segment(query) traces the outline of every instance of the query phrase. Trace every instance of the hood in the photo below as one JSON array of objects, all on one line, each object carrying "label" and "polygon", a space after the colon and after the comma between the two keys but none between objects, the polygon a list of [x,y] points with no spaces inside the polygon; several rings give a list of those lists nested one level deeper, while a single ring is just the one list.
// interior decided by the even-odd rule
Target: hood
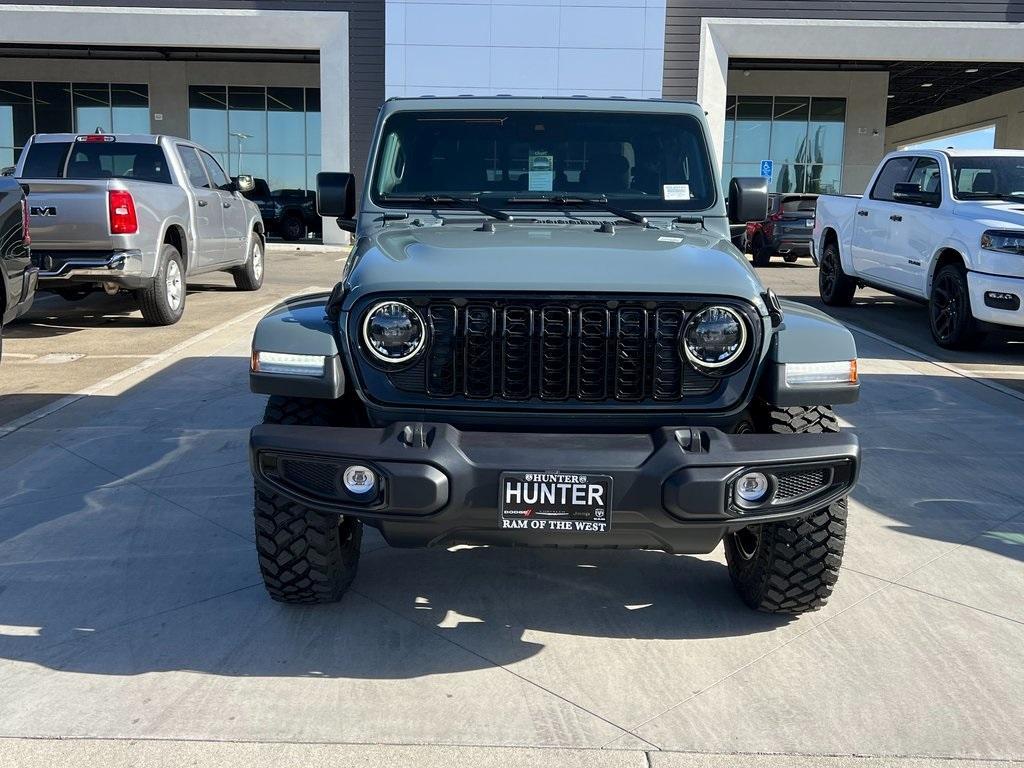
[{"label": "hood", "polygon": [[418,227],[392,225],[362,240],[357,246],[347,278],[349,299],[376,292],[399,293],[410,291],[458,292],[629,293],[678,293],[737,297],[753,302],[763,314],[765,308],[760,297],[765,288],[739,252],[726,240],[704,231],[645,229],[631,225],[617,226],[613,234],[598,232],[593,224],[508,224],[495,222],[494,232],[476,231],[477,224],[452,224]]},{"label": "hood", "polygon": [[954,214],[971,219],[988,228],[1006,228],[1008,224],[1010,229],[1024,228],[1024,199],[1020,202],[994,201],[980,201],[962,202],[954,208]]}]

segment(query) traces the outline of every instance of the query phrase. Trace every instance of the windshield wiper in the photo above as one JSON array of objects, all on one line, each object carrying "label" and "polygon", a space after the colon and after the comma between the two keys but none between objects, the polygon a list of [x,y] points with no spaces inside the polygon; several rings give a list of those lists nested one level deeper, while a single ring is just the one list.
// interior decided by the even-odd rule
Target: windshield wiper
[{"label": "windshield wiper", "polygon": [[514,217],[503,211],[489,207],[480,203],[477,197],[460,197],[444,194],[401,195],[383,194],[381,199],[391,202],[395,202],[436,204],[443,202],[450,203],[474,210],[501,221],[512,222]]},{"label": "windshield wiper", "polygon": [[578,204],[594,205],[623,219],[644,227],[650,226],[647,218],[637,213],[616,206],[610,203],[606,195],[601,194],[591,195],[577,195],[565,196],[561,195],[543,196],[519,196],[508,198],[507,202],[520,204],[535,203],[551,203],[568,206]]}]

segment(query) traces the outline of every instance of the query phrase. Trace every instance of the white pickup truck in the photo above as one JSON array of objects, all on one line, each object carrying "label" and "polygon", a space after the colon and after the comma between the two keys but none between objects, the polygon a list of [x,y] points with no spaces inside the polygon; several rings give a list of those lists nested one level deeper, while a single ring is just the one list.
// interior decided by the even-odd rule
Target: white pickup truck
[{"label": "white pickup truck", "polygon": [[866,286],[927,303],[932,336],[941,347],[972,348],[988,328],[1024,329],[1024,151],[907,150],[888,154],[879,165],[863,197],[819,196],[813,237],[819,265],[819,292],[827,305],[840,306],[851,304],[856,288]]}]

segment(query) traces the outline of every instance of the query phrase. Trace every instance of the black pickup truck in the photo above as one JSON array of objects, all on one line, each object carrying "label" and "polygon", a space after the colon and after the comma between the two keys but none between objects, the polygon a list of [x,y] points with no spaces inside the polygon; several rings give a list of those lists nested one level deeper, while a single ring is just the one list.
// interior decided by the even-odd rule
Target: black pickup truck
[{"label": "black pickup truck", "polygon": [[3,326],[28,310],[34,298],[38,269],[31,265],[29,220],[25,189],[13,178],[0,176],[0,279],[3,283],[0,287],[0,356],[2,356],[2,344]]}]

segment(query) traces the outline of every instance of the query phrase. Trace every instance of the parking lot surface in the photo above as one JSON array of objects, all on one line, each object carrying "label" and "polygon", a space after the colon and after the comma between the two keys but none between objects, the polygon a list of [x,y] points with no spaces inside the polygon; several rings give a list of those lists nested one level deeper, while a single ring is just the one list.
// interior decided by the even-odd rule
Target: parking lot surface
[{"label": "parking lot surface", "polygon": [[[503,549],[395,550],[368,529],[355,586],[338,605],[303,609],[271,603],[259,582],[253,545],[247,433],[261,415],[264,399],[247,391],[249,341],[259,305],[338,273],[334,253],[295,255],[288,276],[268,258],[268,287],[234,308],[202,313],[205,292],[191,296],[182,337],[157,342],[128,315],[67,335],[82,347],[42,339],[55,350],[90,348],[97,333],[122,349],[164,356],[144,369],[95,370],[81,381],[33,374],[48,395],[88,392],[48,414],[25,421],[0,437],[0,748],[9,764],[268,765],[737,766],[989,766],[1024,761],[1024,600],[1024,491],[1018,482],[1024,462],[1024,409],[1015,375],[998,376],[1011,390],[993,389],[980,379],[984,367],[1021,368],[1020,351],[1004,345],[956,363],[979,378],[928,361],[923,309],[899,310],[907,325],[870,306],[840,313],[873,333],[856,332],[863,386],[862,402],[838,411],[863,442],[863,474],[851,501],[848,548],[838,589],[825,610],[793,619],[750,612],[733,594],[721,550],[698,558],[658,553]],[[762,273],[781,295],[807,295],[814,270],[797,266]],[[11,332],[10,351],[24,347],[16,327]],[[4,361],[4,389],[8,371],[30,363]],[[241,301],[236,293],[209,292],[219,299]]]}]

